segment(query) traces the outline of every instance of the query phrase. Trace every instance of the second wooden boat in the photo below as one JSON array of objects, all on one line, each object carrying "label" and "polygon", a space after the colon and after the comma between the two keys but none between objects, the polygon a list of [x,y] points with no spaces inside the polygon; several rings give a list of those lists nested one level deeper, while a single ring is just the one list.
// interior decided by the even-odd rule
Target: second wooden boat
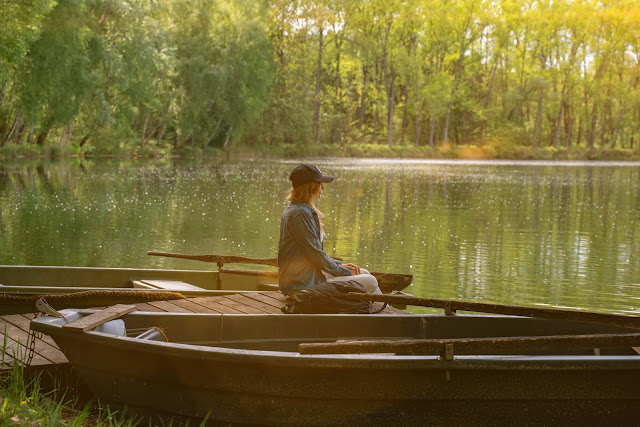
[{"label": "second wooden boat", "polygon": [[[315,425],[379,424],[402,425],[492,423],[498,420],[513,423],[616,423],[636,419],[640,411],[640,356],[631,348],[640,345],[639,330],[596,324],[506,316],[462,315],[369,316],[365,315],[229,315],[152,313],[132,312],[93,331],[79,332],[64,325],[89,313],[81,310],[64,310],[66,318],[42,317],[32,320],[31,329],[51,335],[97,397],[105,401],[227,423]],[[380,351],[380,346],[345,354],[368,342],[385,343],[386,353],[361,353]],[[338,354],[303,354],[333,352],[325,346],[342,346]]]}]

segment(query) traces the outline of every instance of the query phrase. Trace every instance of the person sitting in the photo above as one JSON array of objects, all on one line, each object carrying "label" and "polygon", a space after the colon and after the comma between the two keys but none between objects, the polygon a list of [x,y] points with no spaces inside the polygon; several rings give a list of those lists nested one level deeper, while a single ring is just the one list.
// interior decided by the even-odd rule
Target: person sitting
[{"label": "person sitting", "polygon": [[363,286],[368,293],[381,294],[376,278],[365,269],[351,263],[343,263],[339,260],[330,257],[323,249],[324,232],[322,219],[323,215],[316,206],[316,201],[320,199],[325,183],[333,182],[334,176],[324,175],[315,165],[303,163],[291,171],[290,178],[292,185],[287,200],[289,204],[284,210],[281,218],[278,257],[279,289],[286,296],[291,297],[297,292],[325,282],[353,281]]}]

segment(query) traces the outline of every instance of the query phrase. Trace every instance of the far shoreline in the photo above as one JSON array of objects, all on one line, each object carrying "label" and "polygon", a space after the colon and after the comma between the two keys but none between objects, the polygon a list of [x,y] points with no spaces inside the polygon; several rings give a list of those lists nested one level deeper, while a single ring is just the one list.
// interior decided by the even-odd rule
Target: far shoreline
[{"label": "far shoreline", "polygon": [[153,146],[140,150],[135,147],[120,147],[107,152],[102,152],[98,149],[81,151],[73,150],[61,150],[56,145],[32,146],[13,146],[7,150],[7,146],[0,148],[0,162],[14,160],[78,158],[83,159],[113,158],[130,159],[243,159],[330,158],[389,159],[423,160],[534,161],[568,161],[587,162],[596,161],[635,162],[640,161],[640,150],[636,148],[632,149],[615,149],[575,147],[566,148],[492,145],[493,144],[466,144],[430,147],[402,145],[390,147],[380,144],[362,144],[280,144],[269,146],[234,145],[224,150],[217,148],[192,148],[176,152],[165,147]]}]

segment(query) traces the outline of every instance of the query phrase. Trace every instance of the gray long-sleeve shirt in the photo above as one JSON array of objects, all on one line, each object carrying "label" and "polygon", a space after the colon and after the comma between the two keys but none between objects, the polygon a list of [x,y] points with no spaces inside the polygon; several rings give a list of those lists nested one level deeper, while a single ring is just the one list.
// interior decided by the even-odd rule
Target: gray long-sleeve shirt
[{"label": "gray long-sleeve shirt", "polygon": [[278,258],[279,286],[283,294],[287,295],[293,290],[301,290],[322,282],[327,281],[321,271],[325,271],[334,276],[351,276],[351,271],[341,266],[339,262],[329,257],[323,249],[319,219],[317,215],[309,205],[293,200],[283,213],[281,219]]}]

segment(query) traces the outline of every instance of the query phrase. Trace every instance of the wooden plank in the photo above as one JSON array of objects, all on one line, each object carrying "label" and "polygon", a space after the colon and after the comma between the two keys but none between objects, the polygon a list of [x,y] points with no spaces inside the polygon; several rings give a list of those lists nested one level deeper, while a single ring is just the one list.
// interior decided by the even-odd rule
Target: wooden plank
[{"label": "wooden plank", "polygon": [[286,298],[281,292],[277,291],[263,291],[259,293],[274,299],[281,302],[284,302]]},{"label": "wooden plank", "polygon": [[160,289],[170,291],[182,291],[186,290],[193,291],[202,291],[206,290],[206,289],[192,285],[188,283],[180,281],[170,280],[161,280],[141,279],[140,282],[151,286]]},{"label": "wooden plank", "polygon": [[[35,340],[34,351],[48,360],[53,363],[64,363],[68,362],[62,351],[60,351],[54,341],[46,334],[41,334],[41,338]],[[8,315],[1,318],[6,321],[7,331],[12,338],[18,337],[21,344],[26,346],[29,333],[29,320],[21,315]],[[25,330],[25,325],[27,329]]]},{"label": "wooden plank", "polygon": [[632,347],[633,350],[640,355],[640,347]]},{"label": "wooden plank", "polygon": [[147,303],[138,303],[140,304],[136,304],[136,307],[137,311],[156,312],[164,312],[166,311],[156,307],[155,307]]},{"label": "wooden plank", "polygon": [[213,313],[214,311],[206,307],[189,300],[181,300],[177,301],[174,301],[175,304],[180,306],[188,310],[193,313]]},{"label": "wooden plank", "polygon": [[170,302],[166,301],[155,301],[151,302],[148,302],[148,304],[161,310],[167,312],[171,312],[186,313],[190,312],[190,311],[183,308]]},{"label": "wooden plank", "polygon": [[[7,331],[6,340],[6,347],[4,347],[4,359],[5,365],[10,365],[17,362],[25,363],[28,354],[28,350],[26,346],[26,339],[24,342],[20,342],[12,338]],[[37,353],[35,353],[30,365],[33,366],[48,365],[52,363],[51,361]],[[0,336],[0,347],[5,343],[4,329],[4,324],[0,324],[1,331]],[[0,351],[2,351],[1,347]]]},{"label": "wooden plank", "polygon": [[0,333],[6,334],[10,338],[21,345],[26,347],[29,333],[17,327],[9,322],[4,318],[0,318]]},{"label": "wooden plank", "polygon": [[193,307],[194,313],[220,313],[219,311],[207,306],[207,305],[203,304],[204,301],[197,297],[195,298],[189,298],[189,303],[194,305],[196,307]]},{"label": "wooden plank", "polygon": [[235,301],[244,305],[252,307],[262,311],[262,312],[272,314],[282,314],[281,310],[272,306],[250,298],[242,294],[228,295],[227,298]]},{"label": "wooden plank", "polygon": [[203,306],[214,311],[215,312],[223,314],[243,314],[242,312],[220,304],[217,302],[210,299],[214,297],[196,297],[196,298],[189,299],[193,302]]},{"label": "wooden plank", "polygon": [[473,338],[400,340],[402,341],[380,340],[362,341],[343,343],[319,343],[299,344],[299,350],[301,354],[342,354],[375,353],[418,354],[451,353],[452,351],[475,354],[525,354],[532,352],[551,350],[584,349],[595,348],[640,346],[640,333],[628,334],[601,334],[577,335],[531,336]]},{"label": "wooden plank", "polygon": [[77,332],[83,332],[96,327],[106,322],[120,317],[136,309],[136,305],[125,305],[119,304],[107,308],[107,309],[91,314],[66,324],[62,325],[62,329]]},{"label": "wooden plank", "polygon": [[262,294],[263,293],[257,292],[250,292],[242,294],[242,295],[269,305],[278,309],[279,310],[284,304],[280,301]]},{"label": "wooden plank", "polygon": [[502,305],[451,300],[428,299],[402,295],[378,295],[359,293],[348,293],[349,297],[361,300],[393,303],[420,306],[442,308],[447,312],[454,312],[458,310],[477,312],[550,319],[571,321],[604,324],[623,327],[640,329],[640,316],[633,316],[577,311],[531,307]]},{"label": "wooden plank", "polygon": [[211,297],[214,301],[220,304],[241,312],[245,314],[265,314],[265,312],[243,304],[233,300],[226,297],[228,296],[224,296],[220,297]]}]

